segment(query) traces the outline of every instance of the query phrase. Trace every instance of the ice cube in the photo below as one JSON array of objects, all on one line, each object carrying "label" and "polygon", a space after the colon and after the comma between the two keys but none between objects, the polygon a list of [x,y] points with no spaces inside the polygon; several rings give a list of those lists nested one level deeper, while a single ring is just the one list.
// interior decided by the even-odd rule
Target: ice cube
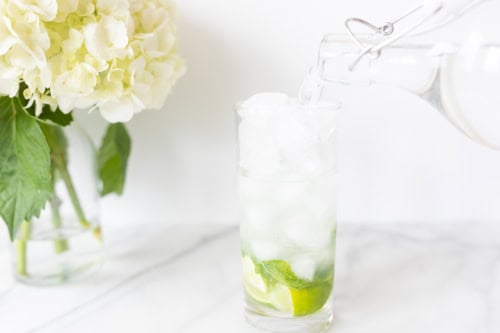
[{"label": "ice cube", "polygon": [[336,212],[336,199],[335,176],[334,172],[329,172],[317,178],[309,183],[309,192],[304,196],[305,198],[303,202],[313,213],[316,219],[320,221],[324,221],[327,223],[334,224]]},{"label": "ice cube", "polygon": [[307,127],[310,132],[315,134],[319,142],[323,142],[331,137],[335,133],[337,120],[337,108],[339,107],[333,104],[331,105],[325,104],[323,105],[317,105],[307,108],[301,112],[300,117],[300,121]]},{"label": "ice cube", "polygon": [[303,105],[281,93],[262,93],[254,96],[242,103],[239,109],[240,121],[239,132],[240,154],[240,165],[249,172],[257,176],[282,175],[286,173],[298,176],[306,176],[320,173],[330,165],[334,151],[334,142],[330,139],[335,129],[336,108],[331,106]]},{"label": "ice cube", "polygon": [[335,118],[336,110],[328,107],[319,107],[315,106],[307,107],[296,104],[297,102],[289,101],[287,112],[278,113],[275,125],[274,134],[278,148],[282,157],[282,164],[293,170],[298,174],[304,176],[319,174],[333,167],[333,162],[335,151],[334,147]]},{"label": "ice cube", "polygon": [[253,255],[260,260],[275,260],[283,257],[283,253],[282,248],[275,242],[264,240],[259,240],[257,241],[253,241],[251,246]]},{"label": "ice cube", "polygon": [[271,108],[280,107],[288,103],[288,96],[282,93],[268,92],[264,92],[266,93],[261,93],[254,95],[246,100],[246,101],[242,103],[241,108],[243,115],[247,115],[251,116],[251,111],[261,109],[267,109]]},{"label": "ice cube", "polygon": [[317,166],[318,157],[315,151],[317,144],[316,135],[305,126],[301,121],[297,119],[293,112],[290,112],[290,114],[284,115],[278,119],[275,128],[274,135],[276,140],[277,146],[284,163],[291,169],[303,173],[307,173],[308,170]]},{"label": "ice cube", "polygon": [[315,260],[309,256],[305,255],[297,255],[289,259],[289,263],[293,272],[300,278],[310,281],[313,280],[316,269],[316,265]]},{"label": "ice cube", "polygon": [[242,120],[239,127],[239,148],[240,166],[249,172],[258,175],[269,175],[273,173],[279,168],[280,162],[280,157],[279,152],[276,146],[273,142],[273,137],[267,132],[267,128],[263,125],[259,127],[253,124],[248,120]]},{"label": "ice cube", "polygon": [[274,135],[279,148],[285,158],[292,160],[299,158],[302,153],[315,144],[315,134],[308,130],[308,128],[291,114],[287,115],[283,115],[278,121],[275,127]]},{"label": "ice cube", "polygon": [[253,229],[254,233],[257,233],[265,235],[273,231],[272,230],[276,220],[276,215],[275,215],[273,207],[267,207],[262,204],[245,204],[245,202],[242,206],[243,213],[242,211],[244,223],[249,227]]},{"label": "ice cube", "polygon": [[256,203],[268,203],[267,199],[270,197],[272,198],[272,194],[269,192],[272,192],[274,188],[272,183],[268,181],[264,181],[252,178],[242,175],[240,175],[238,179],[239,196],[245,203],[249,203],[253,204]]},{"label": "ice cube", "polygon": [[289,182],[284,182],[276,183],[274,187],[273,195],[275,199],[276,205],[276,209],[280,210],[286,214],[290,209],[290,207],[295,207],[302,204],[306,195],[308,194],[308,189],[309,187],[308,182],[291,181]]},{"label": "ice cube", "polygon": [[302,207],[291,211],[290,211],[288,216],[283,218],[282,225],[285,235],[290,242],[301,248],[314,250],[317,249],[323,249],[329,246],[332,237],[331,232],[332,227],[330,221],[325,221],[317,219],[312,212],[306,208]]},{"label": "ice cube", "polygon": [[255,95],[242,103],[239,109],[240,120],[239,131],[240,166],[247,172],[257,177],[269,176],[274,174],[279,169],[281,159],[280,154],[273,135],[277,114],[283,111],[283,109],[287,104],[288,97],[284,94],[276,93],[264,93]]}]

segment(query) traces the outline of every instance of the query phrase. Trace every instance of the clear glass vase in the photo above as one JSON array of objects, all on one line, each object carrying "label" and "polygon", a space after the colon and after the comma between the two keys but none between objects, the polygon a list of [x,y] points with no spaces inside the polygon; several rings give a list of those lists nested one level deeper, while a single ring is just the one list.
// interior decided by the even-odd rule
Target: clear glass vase
[{"label": "clear glass vase", "polygon": [[13,271],[16,279],[21,282],[34,285],[53,285],[66,282],[86,276],[95,271],[100,265],[102,261],[102,241],[99,220],[99,184],[97,176],[96,155],[96,150],[88,136],[78,124],[73,124],[63,129],[43,124],[43,132],[52,131],[52,135],[58,136],[57,142],[65,147],[63,155],[51,146],[51,155],[52,175],[54,190],[53,196],[42,211],[39,218],[24,222],[16,236],[12,247]]}]

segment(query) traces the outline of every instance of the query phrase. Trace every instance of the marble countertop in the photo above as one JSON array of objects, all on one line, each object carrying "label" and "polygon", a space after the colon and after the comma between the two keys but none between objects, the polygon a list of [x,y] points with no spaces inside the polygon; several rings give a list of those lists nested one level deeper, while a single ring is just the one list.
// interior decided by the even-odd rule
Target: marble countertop
[{"label": "marble countertop", "polygon": [[[243,317],[242,292],[238,232],[235,226],[199,226],[145,227],[114,232],[107,237],[107,261],[99,272],[87,280],[63,286],[44,288],[29,287],[12,282],[8,268],[8,253],[0,250],[0,333],[32,332],[143,332],[208,333],[259,332],[246,324]],[[500,227],[493,224],[433,225],[341,225],[338,230],[338,245],[333,325],[330,331],[337,333],[422,333],[479,333],[500,332]]]}]

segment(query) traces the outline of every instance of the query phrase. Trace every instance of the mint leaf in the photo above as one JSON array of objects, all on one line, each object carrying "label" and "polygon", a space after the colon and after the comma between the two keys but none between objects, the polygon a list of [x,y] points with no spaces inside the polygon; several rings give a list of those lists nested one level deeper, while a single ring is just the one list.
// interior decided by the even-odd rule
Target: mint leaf
[{"label": "mint leaf", "polygon": [[37,122],[27,115],[19,99],[6,97],[0,97],[0,215],[7,225],[12,240],[23,220],[28,221],[39,214],[52,195],[50,155],[49,148],[42,132]]},{"label": "mint leaf", "polygon": [[265,277],[269,281],[275,283],[279,283],[297,289],[306,288],[311,286],[311,282],[306,281],[298,278],[292,270],[290,266],[286,261],[280,260],[271,260],[267,261],[262,261],[258,266],[259,273]]},{"label": "mint leaf", "polygon": [[279,283],[295,289],[302,289],[316,287],[325,283],[330,285],[333,278],[333,266],[319,271],[315,275],[313,281],[307,281],[296,276],[288,262],[281,260],[269,260],[267,261],[263,261],[256,265],[256,271],[264,277],[268,281],[272,283]]},{"label": "mint leaf", "polygon": [[98,153],[98,169],[103,188],[100,195],[104,196],[110,193],[122,194],[123,192],[126,175],[127,165],[131,147],[131,141],[125,126],[121,123],[109,124]]}]

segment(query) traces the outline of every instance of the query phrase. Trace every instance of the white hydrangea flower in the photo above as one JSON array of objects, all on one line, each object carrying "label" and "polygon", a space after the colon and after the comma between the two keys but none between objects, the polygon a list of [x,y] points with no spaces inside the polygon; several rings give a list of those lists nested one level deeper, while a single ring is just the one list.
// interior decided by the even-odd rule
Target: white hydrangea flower
[{"label": "white hydrangea flower", "polygon": [[97,58],[107,61],[116,58],[124,58],[126,54],[126,47],[128,44],[128,35],[126,23],[111,16],[104,16],[96,23],[92,23],[85,27],[83,33],[84,35],[85,45],[88,51]]},{"label": "white hydrangea flower", "polygon": [[13,97],[17,95],[19,87],[19,81],[20,71],[16,68],[9,66],[2,61],[0,61],[0,95],[5,95],[11,97]]},{"label": "white hydrangea flower", "polygon": [[103,15],[109,16],[113,16],[119,18],[127,18],[129,14],[129,0],[97,0],[96,9]]},{"label": "white hydrangea flower", "polygon": [[41,20],[45,21],[49,21],[53,20],[56,16],[57,12],[57,0],[11,0],[7,2],[7,11],[11,13],[11,15],[22,15],[24,14],[26,18],[37,16]]},{"label": "white hydrangea flower", "polygon": [[11,32],[11,26],[10,21],[8,18],[2,17],[2,19],[0,19],[0,56],[5,55],[10,48],[16,43],[16,39],[15,37]]},{"label": "white hydrangea flower", "polygon": [[100,105],[100,111],[103,117],[110,122],[126,122],[132,119],[134,114],[140,111],[140,109],[136,103],[129,97],[123,97],[121,98],[107,101]]},{"label": "white hydrangea flower", "polygon": [[89,98],[92,94],[97,84],[98,78],[98,72],[91,66],[83,62],[76,64],[62,74],[58,75],[54,83],[51,88],[52,95],[58,100],[61,111],[68,113],[77,107],[82,108],[81,105],[87,106],[93,105],[93,101]]},{"label": "white hydrangea flower", "polygon": [[[36,105],[36,114],[40,113],[44,105],[49,105],[53,111],[58,107],[65,113],[73,110],[98,108],[105,119],[111,122],[122,122],[130,120],[133,115],[146,109],[157,109],[162,107],[172,87],[185,70],[184,63],[177,50],[177,35],[173,7],[170,0],[0,0],[0,95],[13,97],[20,93]],[[20,92],[19,87],[22,82],[27,88]]]}]

